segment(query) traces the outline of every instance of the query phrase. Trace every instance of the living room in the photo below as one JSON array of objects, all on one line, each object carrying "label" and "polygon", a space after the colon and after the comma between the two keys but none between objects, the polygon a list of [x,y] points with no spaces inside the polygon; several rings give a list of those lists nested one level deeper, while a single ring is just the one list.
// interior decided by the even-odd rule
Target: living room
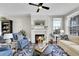
[{"label": "living room", "polygon": [[[77,3],[35,3],[37,4],[31,3],[0,3],[0,56],[79,56],[79,44],[78,46],[79,42],[79,29],[78,31],[79,27],[79,4]],[[39,12],[38,10],[39,8]],[[41,7],[43,8],[40,8]],[[10,53],[7,53],[8,52]]]}]

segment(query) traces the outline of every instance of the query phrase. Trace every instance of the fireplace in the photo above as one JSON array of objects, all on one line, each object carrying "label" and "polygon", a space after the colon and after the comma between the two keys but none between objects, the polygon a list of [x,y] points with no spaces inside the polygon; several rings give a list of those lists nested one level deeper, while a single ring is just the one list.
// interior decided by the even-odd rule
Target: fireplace
[{"label": "fireplace", "polygon": [[40,37],[44,37],[46,40],[46,42],[48,37],[47,30],[45,29],[35,29],[35,28],[31,30],[31,42],[34,43],[38,43],[37,39]]},{"label": "fireplace", "polygon": [[41,41],[39,40],[43,41],[44,37],[44,34],[35,34],[35,44],[37,44]]}]

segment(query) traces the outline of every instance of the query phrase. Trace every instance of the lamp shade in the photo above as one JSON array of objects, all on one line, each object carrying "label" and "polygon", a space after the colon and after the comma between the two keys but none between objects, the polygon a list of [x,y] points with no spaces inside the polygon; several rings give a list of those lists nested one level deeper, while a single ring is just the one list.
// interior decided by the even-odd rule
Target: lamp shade
[{"label": "lamp shade", "polygon": [[60,33],[64,33],[64,30],[60,30]]},{"label": "lamp shade", "polygon": [[13,38],[13,34],[11,33],[7,34],[4,34],[4,39],[9,39]]}]

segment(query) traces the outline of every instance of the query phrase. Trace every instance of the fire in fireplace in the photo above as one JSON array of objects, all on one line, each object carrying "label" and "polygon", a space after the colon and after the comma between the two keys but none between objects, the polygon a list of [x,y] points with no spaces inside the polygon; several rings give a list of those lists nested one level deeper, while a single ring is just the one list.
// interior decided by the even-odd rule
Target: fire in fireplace
[{"label": "fire in fireplace", "polygon": [[35,37],[35,43],[38,44],[38,43],[43,41],[44,37],[44,34],[36,34]]}]

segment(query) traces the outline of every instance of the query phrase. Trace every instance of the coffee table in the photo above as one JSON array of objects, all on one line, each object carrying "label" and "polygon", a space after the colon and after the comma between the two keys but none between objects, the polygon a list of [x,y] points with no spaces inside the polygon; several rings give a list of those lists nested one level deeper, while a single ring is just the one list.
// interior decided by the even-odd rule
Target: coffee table
[{"label": "coffee table", "polygon": [[39,45],[35,46],[35,50],[36,54],[41,55],[42,55],[45,50],[48,46],[48,44],[46,44],[46,45],[42,47],[38,47],[38,46]]}]

